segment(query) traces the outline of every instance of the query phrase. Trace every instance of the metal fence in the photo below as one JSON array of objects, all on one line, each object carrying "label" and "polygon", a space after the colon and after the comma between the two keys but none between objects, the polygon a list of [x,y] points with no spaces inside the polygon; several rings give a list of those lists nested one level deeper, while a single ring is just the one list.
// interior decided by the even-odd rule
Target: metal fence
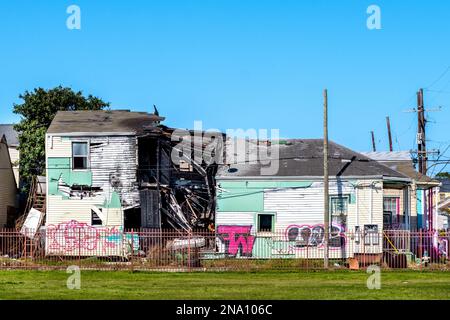
[{"label": "metal fence", "polygon": [[[265,270],[283,269],[288,270],[310,270],[323,268],[323,261],[325,253],[323,229],[298,229],[287,232],[251,232],[250,228],[242,226],[223,226],[214,232],[204,231],[194,231],[190,232],[173,230],[165,231],[149,229],[125,230],[118,228],[99,228],[86,225],[76,225],[64,224],[57,227],[47,227],[36,232],[32,230],[19,231],[12,229],[0,229],[0,269],[63,269],[70,265],[76,265],[83,269],[112,270],[190,271]],[[359,269],[375,264],[385,268],[406,268],[419,270],[436,268],[450,270],[450,263],[448,257],[450,237],[450,232],[414,232],[393,230],[381,232],[331,232],[329,242],[329,255],[330,267],[336,269],[342,268]]]}]

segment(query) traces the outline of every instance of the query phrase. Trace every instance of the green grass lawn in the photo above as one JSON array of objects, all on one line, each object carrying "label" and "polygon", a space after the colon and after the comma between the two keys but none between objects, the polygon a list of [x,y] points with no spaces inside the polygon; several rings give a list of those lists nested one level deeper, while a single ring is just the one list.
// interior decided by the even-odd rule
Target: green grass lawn
[{"label": "green grass lawn", "polygon": [[369,275],[362,271],[306,272],[264,272],[246,273],[242,272],[210,273],[161,273],[118,271],[81,271],[81,290],[67,290],[66,281],[70,275],[62,271],[5,271],[0,271],[0,299],[227,299],[394,299],[450,299],[450,272],[383,271],[381,275],[381,290],[369,290],[366,286],[366,281]]}]

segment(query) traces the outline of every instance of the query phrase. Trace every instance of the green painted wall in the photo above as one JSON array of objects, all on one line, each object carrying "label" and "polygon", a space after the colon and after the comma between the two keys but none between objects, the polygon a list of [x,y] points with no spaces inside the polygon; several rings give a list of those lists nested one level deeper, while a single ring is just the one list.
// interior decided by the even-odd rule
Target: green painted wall
[{"label": "green painted wall", "polygon": [[121,208],[121,203],[120,198],[117,192],[113,191],[115,192],[112,192],[110,200],[105,202],[104,207],[105,208]]},{"label": "green painted wall", "polygon": [[47,159],[48,163],[48,172],[49,194],[54,195],[61,195],[58,189],[58,182],[61,177],[64,183],[70,186],[77,185],[83,185],[92,186],[92,172],[89,170],[77,171],[79,170],[72,170],[70,163],[72,159],[68,157],[54,158],[52,157]]},{"label": "green painted wall", "polygon": [[312,186],[312,181],[249,181],[245,180],[237,181],[222,181],[218,180],[218,185],[226,191],[219,191],[217,197],[217,211],[222,212],[231,212],[235,211],[240,212],[260,212],[264,211],[264,189],[287,188],[306,188]]}]

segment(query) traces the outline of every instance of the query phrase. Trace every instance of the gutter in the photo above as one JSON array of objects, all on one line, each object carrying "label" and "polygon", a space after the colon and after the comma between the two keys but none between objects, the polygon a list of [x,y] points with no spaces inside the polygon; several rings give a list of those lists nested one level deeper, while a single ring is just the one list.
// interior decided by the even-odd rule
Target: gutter
[{"label": "gutter", "polygon": [[383,180],[389,182],[407,182],[412,183],[413,181],[414,180],[410,178],[390,177],[383,177]]},{"label": "gutter", "polygon": [[75,137],[96,136],[134,136],[138,134],[135,132],[71,132],[69,133],[47,133],[47,136],[50,138],[55,136],[60,137]]},{"label": "gutter", "polygon": [[[324,176],[216,176],[216,180],[307,180],[322,181]],[[382,176],[347,176],[343,177],[331,176],[328,178],[331,180],[338,180],[347,179],[351,180],[358,179],[364,180],[363,179],[371,180],[369,179],[382,179]]]},{"label": "gutter", "polygon": [[[215,180],[305,180],[322,181],[324,176],[262,176],[223,176],[217,175]],[[377,176],[330,176],[329,179],[332,180],[379,180],[397,182],[405,182],[410,183],[413,181],[409,178],[397,178],[387,177],[381,175]]]}]

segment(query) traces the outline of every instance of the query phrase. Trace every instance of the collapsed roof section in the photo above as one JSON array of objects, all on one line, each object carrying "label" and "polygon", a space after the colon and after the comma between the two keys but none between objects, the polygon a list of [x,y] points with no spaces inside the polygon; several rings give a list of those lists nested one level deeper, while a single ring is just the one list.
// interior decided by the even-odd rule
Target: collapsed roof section
[{"label": "collapsed roof section", "polygon": [[[204,228],[214,221],[215,201],[214,177],[217,170],[217,161],[221,161],[222,155],[221,142],[224,134],[183,130],[166,127],[160,123],[164,118],[157,115],[143,112],[131,112],[127,110],[113,110],[111,111],[61,111],[57,113],[47,133],[51,145],[54,137],[62,137],[74,141],[88,141],[91,180],[88,184],[70,180],[70,158],[66,158],[65,169],[69,174],[63,175],[60,170],[49,170],[56,192],[66,197],[79,199],[106,196],[114,193],[124,212],[124,228],[165,228],[172,227],[177,230],[190,230],[194,228]],[[52,163],[60,160],[52,158]],[[218,145],[221,151],[215,150]]]},{"label": "collapsed roof section", "polygon": [[208,134],[205,140],[205,132],[199,132],[169,128],[162,125],[155,127],[146,129],[143,134],[138,136],[138,180],[140,188],[142,226],[151,228],[160,227],[171,227],[188,231],[194,228],[206,228],[214,221],[215,205],[215,182],[214,178],[217,171],[217,166],[223,157],[222,145],[223,133]]}]

